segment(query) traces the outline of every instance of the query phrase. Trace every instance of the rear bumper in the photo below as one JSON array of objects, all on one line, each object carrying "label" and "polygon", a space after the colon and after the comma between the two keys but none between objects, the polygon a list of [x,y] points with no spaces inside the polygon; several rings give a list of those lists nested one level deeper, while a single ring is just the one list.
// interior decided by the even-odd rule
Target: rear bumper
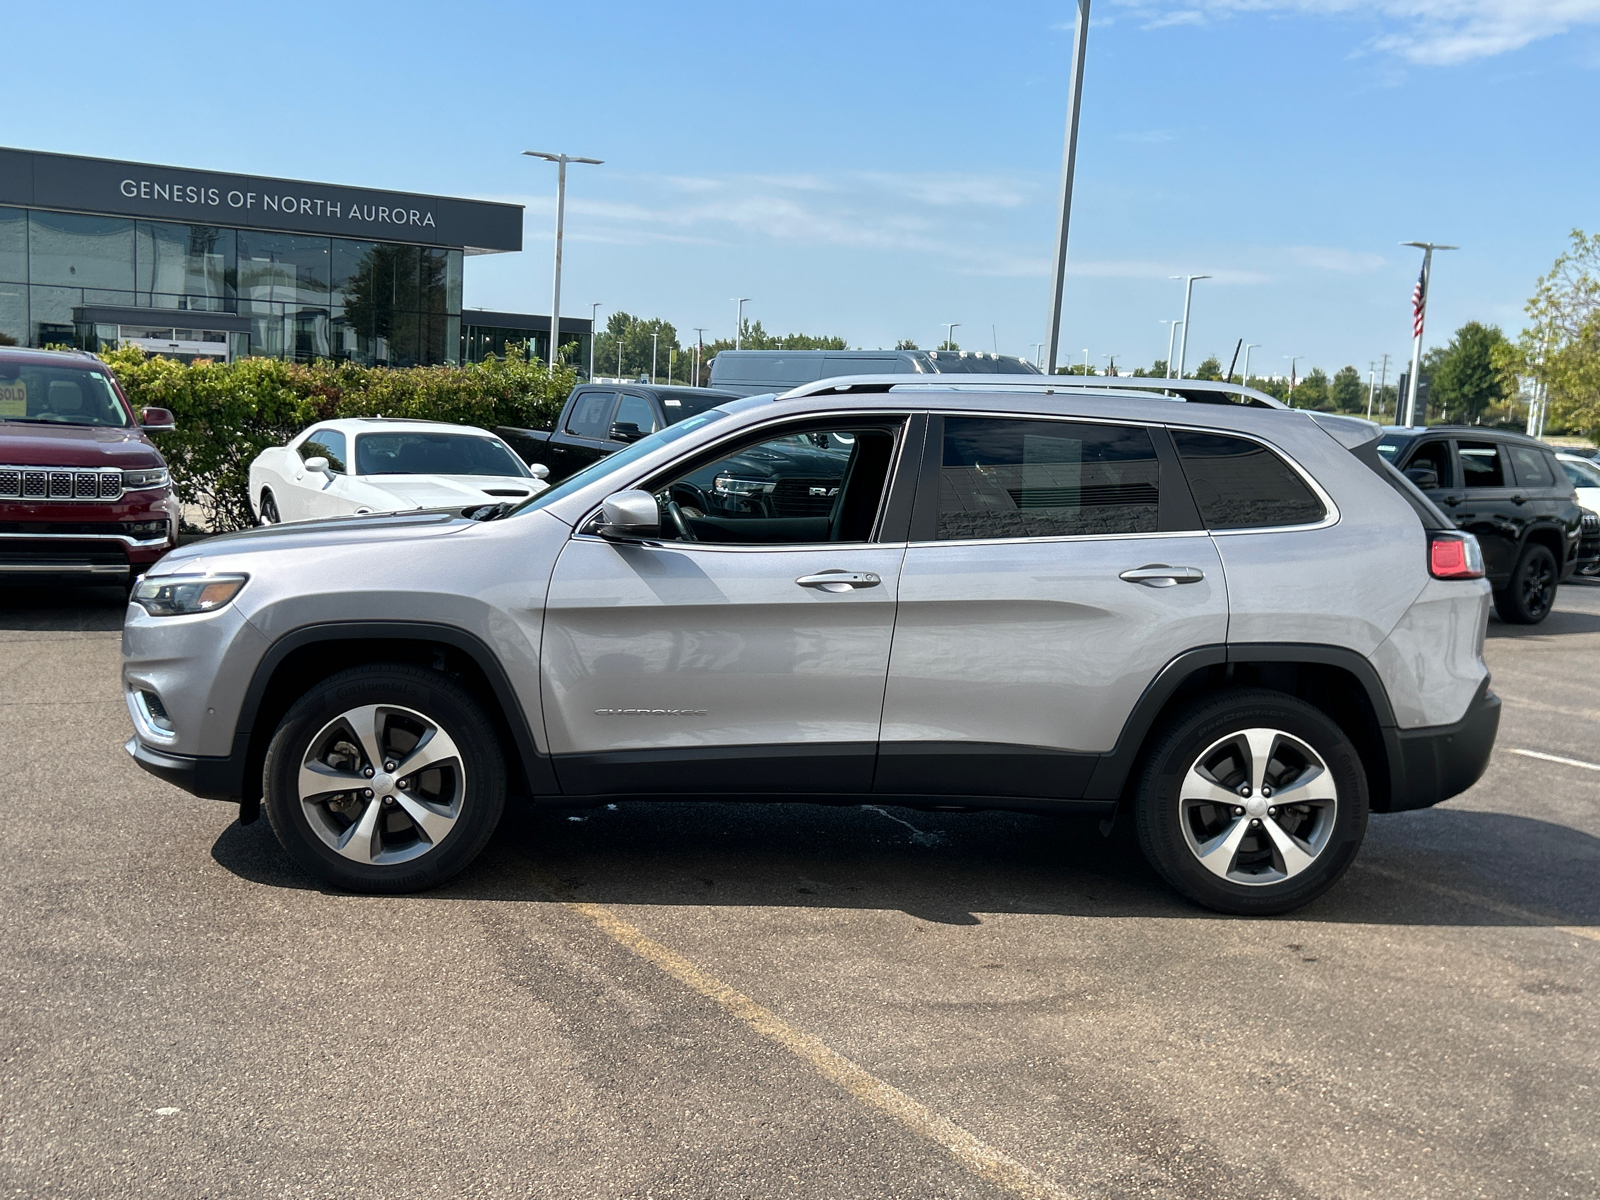
[{"label": "rear bumper", "polygon": [[1484,774],[1495,742],[1502,701],[1489,690],[1489,681],[1485,679],[1461,720],[1453,724],[1405,730],[1392,728],[1384,730],[1390,766],[1391,792],[1388,812],[1407,811],[1433,806],[1470,788]]},{"label": "rear bumper", "polygon": [[244,773],[242,759],[177,755],[148,747],[133,736],[125,745],[125,750],[143,770],[181,789],[201,798],[237,802],[242,801]]}]

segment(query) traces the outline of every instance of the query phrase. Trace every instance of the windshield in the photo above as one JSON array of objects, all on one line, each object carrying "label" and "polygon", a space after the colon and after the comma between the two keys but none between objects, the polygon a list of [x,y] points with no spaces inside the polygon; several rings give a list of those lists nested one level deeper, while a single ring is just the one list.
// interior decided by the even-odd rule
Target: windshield
[{"label": "windshield", "polygon": [[128,427],[128,413],[113,389],[109,376],[102,371],[77,368],[59,368],[14,361],[0,361],[0,419],[8,421],[89,426]]},{"label": "windshield", "polygon": [[356,438],[355,473],[359,475],[450,475],[531,477],[522,461],[497,439],[485,436],[425,432],[366,433]]},{"label": "windshield", "polygon": [[600,460],[560,483],[515,507],[507,515],[536,510],[574,493],[591,483],[624,468],[663,446],[728,415],[724,410],[712,409],[674,424],[631,444],[627,448]]},{"label": "windshield", "polygon": [[1410,439],[1402,439],[1384,438],[1377,446],[1378,453],[1387,460],[1393,463],[1404,449]]},{"label": "windshield", "polygon": [[691,389],[661,391],[659,395],[668,424],[675,424],[726,401],[729,396],[725,393],[708,393]]}]

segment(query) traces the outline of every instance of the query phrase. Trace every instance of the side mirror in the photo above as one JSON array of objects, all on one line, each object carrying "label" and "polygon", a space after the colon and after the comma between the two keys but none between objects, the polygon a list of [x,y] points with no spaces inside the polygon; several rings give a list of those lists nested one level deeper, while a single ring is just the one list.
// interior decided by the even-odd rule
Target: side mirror
[{"label": "side mirror", "polygon": [[175,419],[173,413],[165,408],[153,407],[146,407],[140,412],[139,424],[142,429],[148,432],[166,432],[175,430]]},{"label": "side mirror", "polygon": [[647,491],[633,489],[615,493],[605,499],[602,505],[601,520],[595,530],[601,537],[626,539],[649,537],[658,534],[660,529],[660,513],[655,497]]},{"label": "side mirror", "polygon": [[1404,471],[1404,475],[1420,488],[1426,490],[1433,490],[1439,487],[1438,473],[1432,468],[1418,466],[1408,468]]},{"label": "side mirror", "polygon": [[318,456],[304,460],[305,469],[309,472],[324,474],[329,474],[329,463],[326,457]]},{"label": "side mirror", "polygon": [[543,464],[537,463],[529,465],[528,469],[535,478],[543,480],[548,479],[550,472],[549,467]]},{"label": "side mirror", "polygon": [[617,422],[612,424],[609,435],[610,440],[626,442],[635,442],[644,436],[638,424],[633,422]]}]

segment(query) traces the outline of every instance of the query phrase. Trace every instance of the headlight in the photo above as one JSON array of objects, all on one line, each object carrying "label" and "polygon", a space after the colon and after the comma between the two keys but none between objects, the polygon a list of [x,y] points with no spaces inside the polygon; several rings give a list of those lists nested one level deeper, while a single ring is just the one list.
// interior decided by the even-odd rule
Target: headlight
[{"label": "headlight", "polygon": [[160,617],[211,612],[229,603],[247,581],[247,575],[217,575],[213,576],[168,576],[142,579],[135,587],[132,598],[152,616]]},{"label": "headlight", "polygon": [[713,482],[714,491],[718,494],[729,496],[753,496],[772,492],[775,487],[775,481],[767,481],[742,479],[723,474],[716,477]]},{"label": "headlight", "polygon": [[159,468],[136,470],[123,470],[122,475],[122,483],[124,490],[150,490],[164,488],[168,485],[170,477],[167,468]]}]

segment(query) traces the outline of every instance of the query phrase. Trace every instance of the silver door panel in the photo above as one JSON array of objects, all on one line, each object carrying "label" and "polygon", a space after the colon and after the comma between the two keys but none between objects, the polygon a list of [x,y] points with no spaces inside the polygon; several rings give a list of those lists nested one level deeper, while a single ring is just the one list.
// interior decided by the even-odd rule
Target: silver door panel
[{"label": "silver door panel", "polygon": [[[1204,534],[1104,538],[913,544],[905,556],[881,739],[888,742],[974,742],[1102,753],[1112,749],[1137,699],[1162,666],[1184,650],[1226,641],[1228,616],[1221,561],[1211,538]],[[1118,575],[1154,564],[1198,568],[1203,579],[1171,586],[1150,586]]]},{"label": "silver door panel", "polygon": [[[682,747],[877,742],[903,545],[738,547],[620,544],[582,536],[570,540],[557,563],[547,600],[542,655],[546,724],[552,752],[562,754]],[[878,585],[839,591],[796,582],[827,570],[879,577]]]}]

